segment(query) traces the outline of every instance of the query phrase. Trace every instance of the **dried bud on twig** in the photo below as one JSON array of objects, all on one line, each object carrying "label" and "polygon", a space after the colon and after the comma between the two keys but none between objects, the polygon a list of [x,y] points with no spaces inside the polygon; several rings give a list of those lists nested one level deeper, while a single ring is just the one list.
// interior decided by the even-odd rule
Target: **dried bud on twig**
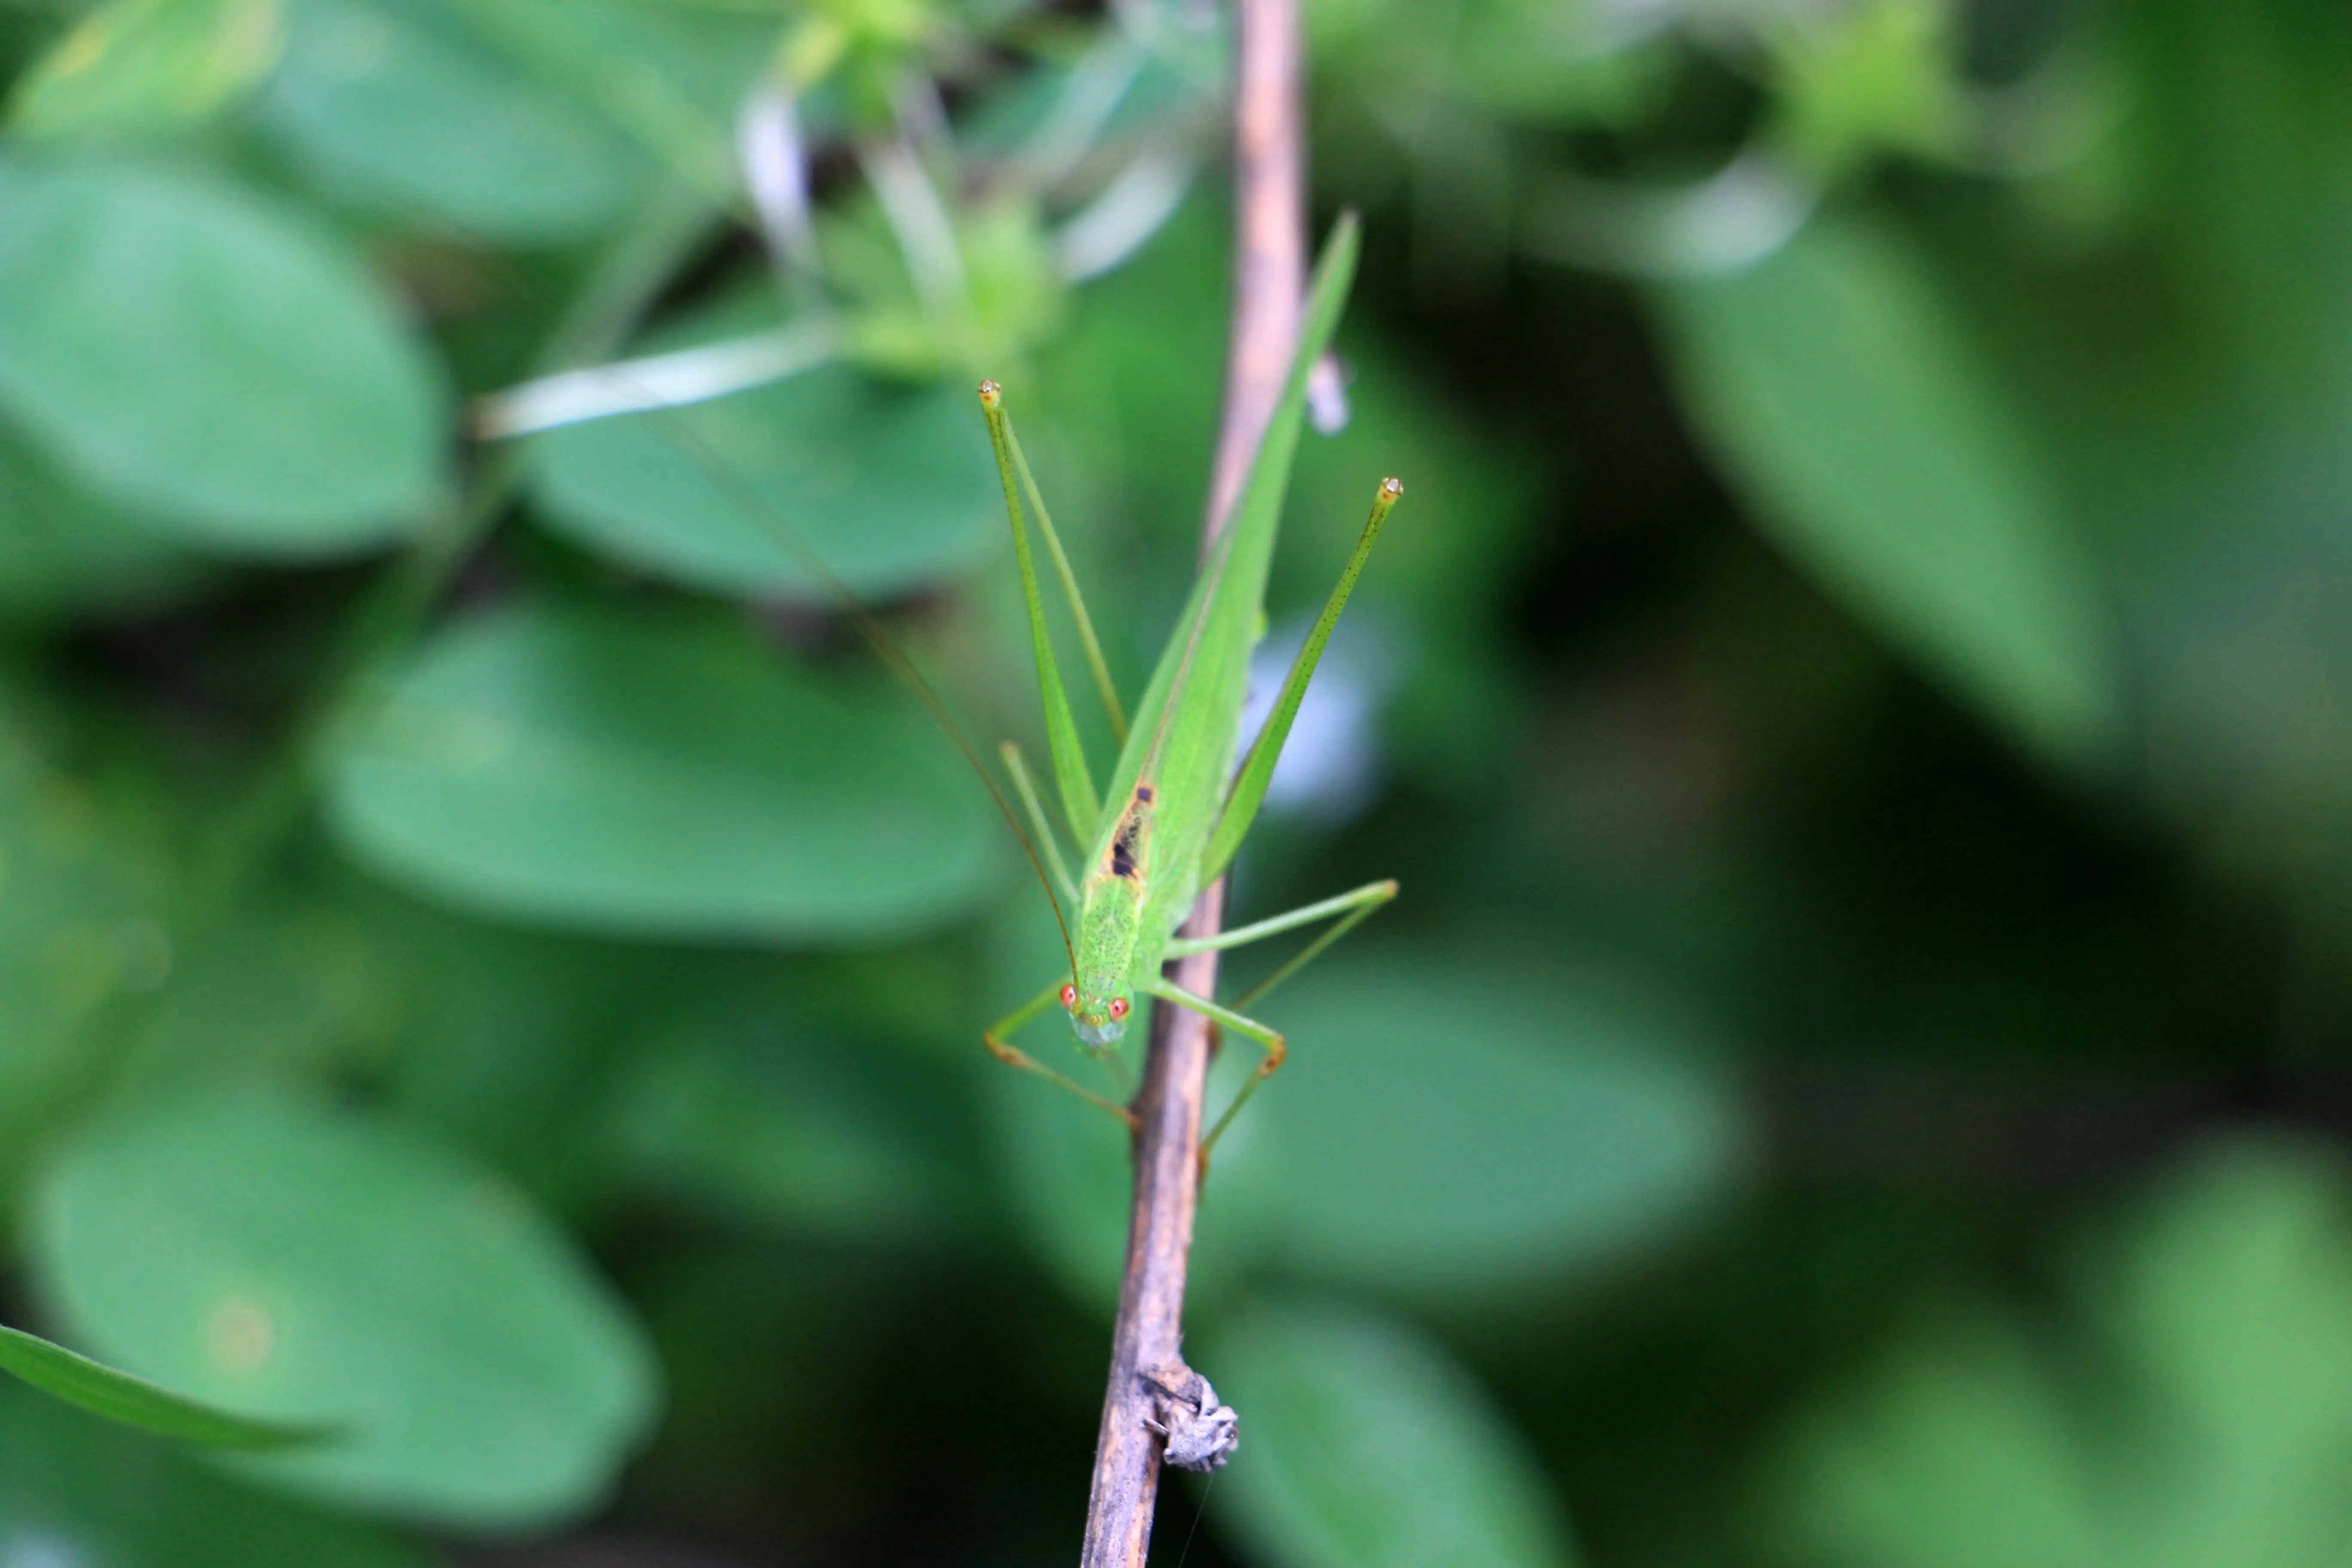
[{"label": "dried bud on twig", "polygon": [[1238,1415],[1233,1408],[1219,1402],[1208,1380],[1192,1368],[1181,1365],[1153,1369],[1141,1374],[1145,1384],[1160,1395],[1159,1419],[1146,1418],[1145,1425],[1165,1437],[1164,1457],[1166,1463],[1194,1471],[1213,1471],[1222,1468],[1238,1447]]}]

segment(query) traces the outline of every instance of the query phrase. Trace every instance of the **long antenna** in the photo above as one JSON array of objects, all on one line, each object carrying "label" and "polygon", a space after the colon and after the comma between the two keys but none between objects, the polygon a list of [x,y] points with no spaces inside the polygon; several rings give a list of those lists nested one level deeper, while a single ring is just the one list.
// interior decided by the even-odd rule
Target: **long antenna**
[{"label": "long antenna", "polygon": [[[917,696],[978,777],[1021,847],[1049,902],[1076,976],[1077,967],[1066,918],[1038,850],[977,752],[933,687],[862,601],[732,465],[711,450],[669,403],[646,388],[647,411],[657,416],[691,462],[749,518],[771,533],[804,574],[816,580],[876,654]],[[609,365],[604,372],[626,377],[626,372]]]},{"label": "long antenna", "polygon": [[[625,363],[609,363],[598,368],[600,377],[629,386],[642,402],[632,411],[654,414],[688,459],[744,514],[782,546],[805,575],[815,581],[882,661],[916,695],[980,781],[1029,863],[1054,914],[1075,979],[1077,967],[1067,920],[1039,851],[977,751],[932,686],[864,603],[730,462],[712,450],[680,416],[671,397],[634,376]],[[532,285],[511,266],[501,268],[521,292],[531,293]],[[502,439],[506,433],[484,429],[478,421],[475,435],[481,439]],[[421,227],[430,230],[447,226],[417,214]],[[477,237],[457,231],[458,238],[474,244]]]}]

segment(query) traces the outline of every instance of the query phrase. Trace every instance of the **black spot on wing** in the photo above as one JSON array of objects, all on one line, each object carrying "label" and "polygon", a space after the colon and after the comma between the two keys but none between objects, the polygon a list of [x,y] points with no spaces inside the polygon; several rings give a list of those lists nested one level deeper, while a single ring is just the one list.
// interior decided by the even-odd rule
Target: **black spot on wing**
[{"label": "black spot on wing", "polygon": [[1150,786],[1139,786],[1134,803],[1124,816],[1114,837],[1109,857],[1111,873],[1114,877],[1132,880],[1139,878],[1143,837],[1149,823]]}]

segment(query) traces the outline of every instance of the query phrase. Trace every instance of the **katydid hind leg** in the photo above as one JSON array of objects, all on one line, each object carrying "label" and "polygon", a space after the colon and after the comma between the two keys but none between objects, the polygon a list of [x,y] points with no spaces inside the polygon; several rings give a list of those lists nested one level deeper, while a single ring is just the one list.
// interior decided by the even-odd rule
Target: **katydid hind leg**
[{"label": "katydid hind leg", "polygon": [[1098,809],[1097,795],[1061,677],[1045,613],[1028,531],[1022,487],[1013,456],[1012,433],[1001,387],[992,380],[981,383],[980,398],[992,439],[1012,532],[1031,634],[1043,716],[1057,792],[1073,837],[1084,843],[1093,832]]},{"label": "katydid hind leg", "polygon": [[1398,884],[1392,879],[1384,879],[1262,920],[1225,930],[1213,936],[1197,939],[1178,937],[1171,939],[1163,950],[1165,957],[1173,958],[1208,951],[1224,951],[1247,945],[1328,919],[1352,914],[1355,920],[1366,913],[1398,896]]},{"label": "katydid hind leg", "polygon": [[1089,669],[1110,726],[1114,747],[1125,747],[1129,727],[1076,578],[1009,416],[1004,423],[1006,444],[1037,524],[1043,541],[1061,583]]},{"label": "katydid hind leg", "polygon": [[1401,481],[1389,477],[1379,487],[1366,523],[1338,581],[1289,669],[1276,700],[1250,747],[1228,793],[1226,804],[1203,856],[1202,875],[1204,882],[1224,872],[1254,822],[1307,689],[1388,516],[1403,492]]},{"label": "katydid hind leg", "polygon": [[[1253,1006],[1321,955],[1361,922],[1397,896],[1399,885],[1392,879],[1370,885],[1308,909],[1319,911],[1337,906],[1346,912],[1328,928],[1235,1001],[1237,1009]],[[1261,930],[1288,918],[1276,916],[1275,921],[1256,923]],[[1264,934],[1276,934],[1269,929]]]},{"label": "katydid hind leg", "polygon": [[1040,853],[1063,894],[1074,906],[1081,901],[1081,894],[1064,860],[1058,838],[1048,819],[1023,753],[1017,743],[1008,741],[1001,743],[1000,755],[1035,834]]}]

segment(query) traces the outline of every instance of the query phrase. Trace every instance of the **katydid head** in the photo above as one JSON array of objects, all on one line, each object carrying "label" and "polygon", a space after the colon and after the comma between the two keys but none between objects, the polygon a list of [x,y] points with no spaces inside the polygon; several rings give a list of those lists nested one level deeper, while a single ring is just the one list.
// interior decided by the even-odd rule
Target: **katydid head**
[{"label": "katydid head", "polygon": [[1122,1037],[1131,1005],[1128,996],[1118,993],[1111,983],[1098,976],[1087,976],[1090,985],[1084,990],[1076,983],[1066,984],[1059,996],[1063,1006],[1071,1016],[1074,1029],[1081,1043],[1093,1049],[1113,1046]]}]

